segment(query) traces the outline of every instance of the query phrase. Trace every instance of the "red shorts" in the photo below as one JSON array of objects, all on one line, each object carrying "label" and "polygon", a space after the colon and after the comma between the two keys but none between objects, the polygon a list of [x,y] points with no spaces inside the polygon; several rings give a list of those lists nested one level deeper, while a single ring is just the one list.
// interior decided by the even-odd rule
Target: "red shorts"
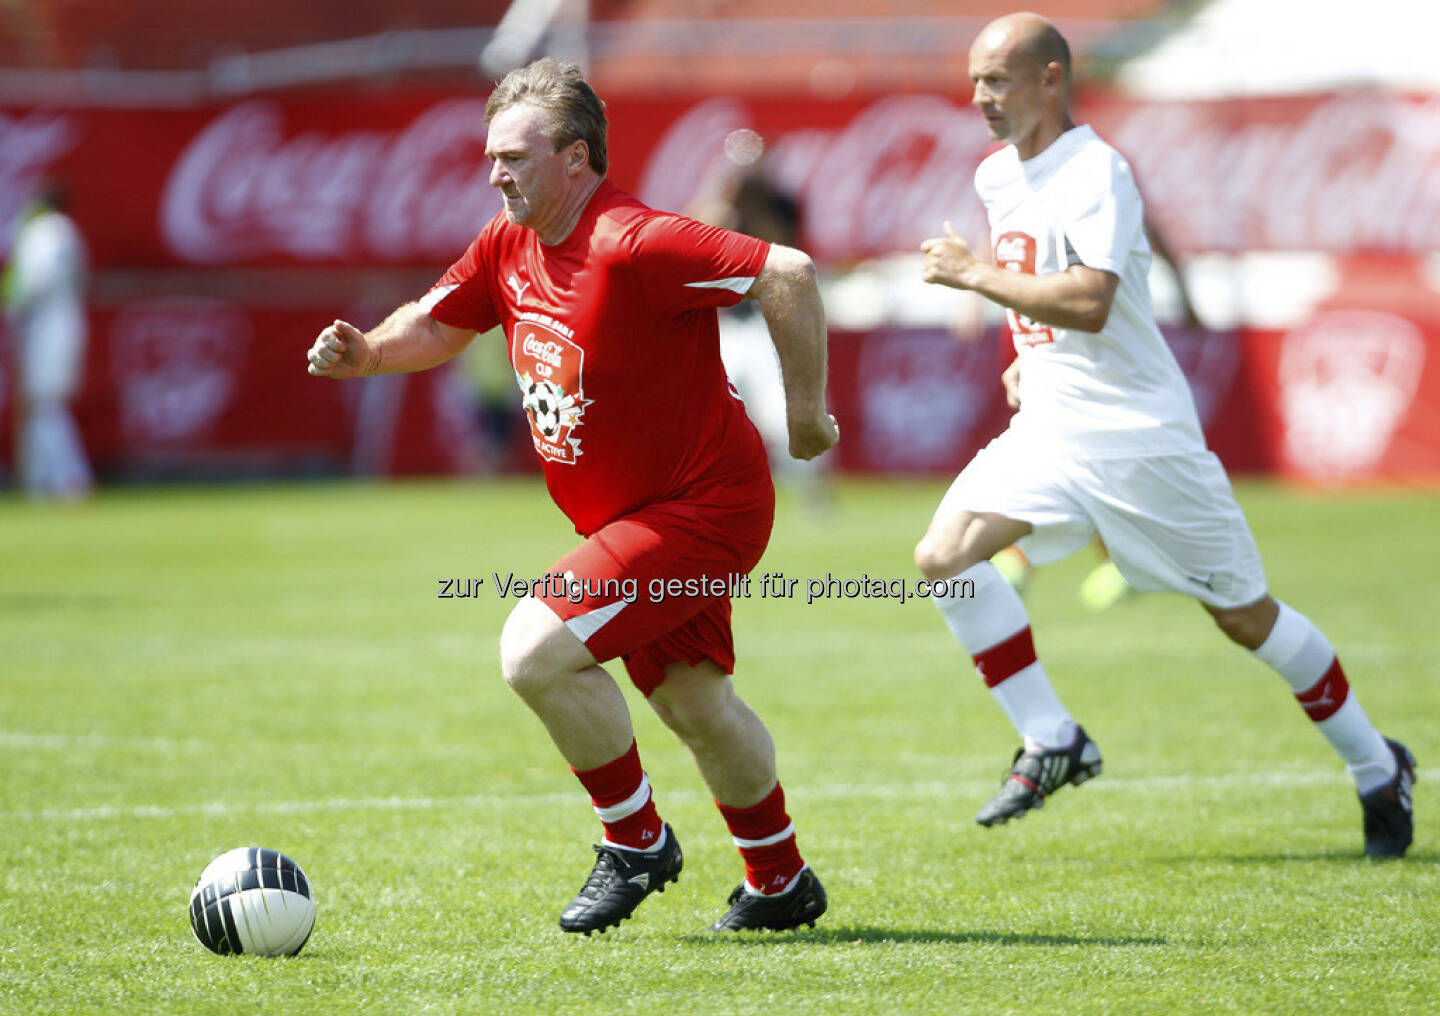
[{"label": "red shorts", "polygon": [[750,573],[763,555],[773,521],[774,496],[767,479],[766,489],[746,489],[743,503],[723,505],[675,502],[647,507],[604,526],[559,560],[549,571],[552,581],[534,586],[531,594],[548,605],[600,662],[622,656],[632,682],[647,697],[663,682],[665,665],[681,660],[693,666],[708,659],[730,674],[734,667],[730,591],[734,578]]}]

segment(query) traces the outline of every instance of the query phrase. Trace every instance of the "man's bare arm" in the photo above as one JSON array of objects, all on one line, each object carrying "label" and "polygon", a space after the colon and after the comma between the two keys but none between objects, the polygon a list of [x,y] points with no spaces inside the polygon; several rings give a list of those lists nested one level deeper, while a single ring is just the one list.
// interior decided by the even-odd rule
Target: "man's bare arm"
[{"label": "man's bare arm", "polygon": [[773,243],[766,262],[747,295],[758,301],[779,357],[784,388],[791,456],[808,460],[825,452],[838,441],[839,433],[835,419],[826,410],[827,349],[828,335],[813,263],[804,252]]},{"label": "man's bare arm", "polygon": [[315,376],[342,379],[384,373],[419,371],[439,365],[460,353],[474,337],[475,332],[449,326],[435,320],[417,302],[402,305],[374,329],[364,333],[347,322],[338,319],[321,332],[308,353],[309,373]]},{"label": "man's bare arm", "polygon": [[926,240],[921,248],[927,256],[922,272],[923,281],[974,291],[1035,321],[1056,327],[1098,333],[1107,321],[1119,280],[1118,276],[1106,271],[1075,265],[1062,272],[1038,276],[1009,270],[978,260],[948,222],[944,225],[948,236]]}]

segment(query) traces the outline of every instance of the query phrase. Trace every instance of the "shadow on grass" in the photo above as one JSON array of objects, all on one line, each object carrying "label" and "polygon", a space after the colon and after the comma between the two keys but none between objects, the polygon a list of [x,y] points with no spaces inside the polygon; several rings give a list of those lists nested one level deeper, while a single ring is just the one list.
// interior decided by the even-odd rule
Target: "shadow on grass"
[{"label": "shadow on grass", "polygon": [[1106,948],[1168,945],[1167,938],[1151,936],[1094,936],[988,931],[951,931],[903,929],[866,926],[843,926],[836,928],[819,928],[780,932],[683,935],[681,940],[689,944],[729,944],[762,945],[794,942],[817,945],[852,946],[914,943],[935,944],[939,943],[1050,947],[1059,946],[1082,946]]}]

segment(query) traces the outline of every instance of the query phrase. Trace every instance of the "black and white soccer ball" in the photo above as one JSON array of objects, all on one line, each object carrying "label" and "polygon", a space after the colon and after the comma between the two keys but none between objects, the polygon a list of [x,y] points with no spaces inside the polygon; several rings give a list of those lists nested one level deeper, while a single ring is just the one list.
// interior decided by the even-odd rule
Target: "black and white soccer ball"
[{"label": "black and white soccer ball", "polygon": [[292,956],[299,952],[310,936],[315,918],[315,901],[309,882],[298,863],[277,851],[256,847],[241,847],[222,854],[205,867],[191,893],[189,907],[191,927],[198,942],[217,954],[248,954],[264,956]]},{"label": "black and white soccer ball", "polygon": [[536,430],[546,439],[554,439],[559,433],[561,425],[561,404],[563,396],[560,391],[552,382],[545,380],[537,380],[531,382],[523,391],[522,406],[534,422]]}]

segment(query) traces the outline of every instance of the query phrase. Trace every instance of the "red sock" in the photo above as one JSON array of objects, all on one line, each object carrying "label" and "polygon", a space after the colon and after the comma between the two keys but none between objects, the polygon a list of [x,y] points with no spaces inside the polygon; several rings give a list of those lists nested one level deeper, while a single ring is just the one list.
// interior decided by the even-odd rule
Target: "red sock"
[{"label": "red sock", "polygon": [[658,845],[663,828],[663,823],[653,803],[649,783],[640,763],[637,745],[633,740],[629,750],[618,758],[597,768],[583,771],[571,769],[590,795],[592,804],[605,829],[605,840],[614,845],[637,850],[651,849]]},{"label": "red sock", "polygon": [[745,863],[746,880],[750,887],[769,895],[785,891],[805,866],[798,849],[794,827],[785,809],[783,788],[777,783],[773,791],[757,804],[747,808],[735,808],[716,802]]}]

